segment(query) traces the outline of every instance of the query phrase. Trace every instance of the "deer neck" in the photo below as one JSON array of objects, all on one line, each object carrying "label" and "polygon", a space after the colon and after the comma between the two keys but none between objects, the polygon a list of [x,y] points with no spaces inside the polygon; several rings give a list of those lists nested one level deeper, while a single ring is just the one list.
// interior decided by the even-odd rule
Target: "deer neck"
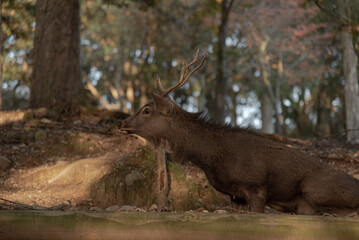
[{"label": "deer neck", "polygon": [[166,137],[166,141],[170,144],[171,149],[173,152],[176,160],[183,163],[183,162],[190,161],[196,165],[203,169],[210,168],[215,160],[217,155],[219,154],[219,150],[220,144],[216,141],[215,133],[203,128],[195,123],[188,121],[179,121],[173,123],[172,130]]}]

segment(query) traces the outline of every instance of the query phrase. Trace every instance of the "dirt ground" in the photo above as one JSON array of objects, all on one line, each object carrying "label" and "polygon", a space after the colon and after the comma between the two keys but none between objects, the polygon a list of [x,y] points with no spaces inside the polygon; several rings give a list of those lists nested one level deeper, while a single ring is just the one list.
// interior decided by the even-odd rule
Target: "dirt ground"
[{"label": "dirt ground", "polygon": [[[147,211],[153,203],[151,192],[152,184],[139,185],[140,180],[149,179],[153,174],[152,165],[140,166],[145,163],[130,157],[143,154],[146,141],[134,135],[125,135],[118,130],[118,124],[126,115],[107,111],[97,111],[87,112],[75,119],[65,119],[61,122],[52,120],[47,117],[46,109],[39,109],[35,111],[0,111],[0,209],[43,209],[64,210],[68,209],[83,210],[96,210],[101,211],[112,205],[117,205],[115,201],[128,204]],[[212,189],[199,169],[193,166],[179,166],[174,163],[170,163],[170,169],[172,181],[170,202],[174,206],[171,210],[181,209],[188,210],[217,211],[223,209],[228,212],[229,199]],[[321,161],[326,162],[336,168],[346,172],[359,179],[359,147],[348,145],[341,141],[325,139],[317,140],[304,140],[285,138],[274,134],[268,137],[316,157]],[[145,153],[145,158],[153,159],[151,153]],[[115,196],[113,192],[123,193],[127,196]],[[187,199],[179,202],[181,197]],[[116,173],[113,169],[120,169]],[[143,195],[137,194],[144,191]]]},{"label": "dirt ground", "polygon": [[272,215],[266,214],[242,214],[198,213],[151,212],[117,213],[107,213],[83,211],[79,212],[63,211],[2,211],[0,215],[0,239],[53,240],[61,240],[74,239],[82,240],[101,239],[162,240],[198,240],[206,239],[211,240],[232,239],[245,240],[312,240],[337,240],[348,239],[352,240],[359,239],[359,218],[326,217],[318,216],[303,216],[283,214]]}]

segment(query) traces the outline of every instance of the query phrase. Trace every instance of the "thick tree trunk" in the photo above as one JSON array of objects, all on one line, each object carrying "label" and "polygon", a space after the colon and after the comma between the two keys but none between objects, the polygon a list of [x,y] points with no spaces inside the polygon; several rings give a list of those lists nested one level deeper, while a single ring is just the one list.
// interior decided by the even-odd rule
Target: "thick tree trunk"
[{"label": "thick tree trunk", "polygon": [[262,131],[263,133],[272,134],[274,133],[274,124],[272,120],[273,120],[273,105],[268,93],[264,93],[261,100],[261,104],[262,124]]},{"label": "thick tree trunk", "polygon": [[345,92],[345,101],[346,121],[347,137],[347,141],[351,143],[359,143],[359,99],[358,92],[359,94],[358,79],[357,66],[358,60],[353,46],[352,37],[351,33],[347,32],[341,32],[341,39],[344,50],[343,59],[344,63],[343,66],[344,70],[345,86],[344,90]]},{"label": "thick tree trunk", "polygon": [[[354,49],[353,42],[352,33],[344,29],[341,33],[341,41],[343,49],[343,65],[345,84],[344,90],[345,92],[345,106],[346,118],[347,142],[359,144],[359,97],[358,74],[357,70],[358,64],[358,58],[356,54]],[[348,19],[350,19],[350,15],[349,0],[337,0],[338,8],[343,22],[347,22]]]},{"label": "thick tree trunk", "polygon": [[38,0],[36,4],[36,27],[34,41],[34,48],[33,53],[34,57],[33,76],[31,87],[30,107],[34,108],[45,107],[54,110],[57,114],[66,113],[72,113],[77,107],[83,96],[83,86],[81,82],[80,69],[80,49],[79,14],[80,6],[79,0],[66,0],[56,1]]},{"label": "thick tree trunk", "polygon": [[0,0],[0,111],[2,108],[2,72],[3,58],[2,54],[3,44],[5,40],[5,35],[2,30],[2,17],[1,19],[2,11],[2,0]]},{"label": "thick tree trunk", "polygon": [[221,22],[218,29],[218,38],[217,61],[216,79],[215,96],[215,102],[213,114],[215,119],[219,121],[223,121],[227,115],[226,111],[226,107],[225,101],[227,93],[228,83],[228,77],[226,73],[226,66],[225,62],[226,48],[225,42],[227,35],[227,30],[228,20],[232,4],[233,4],[234,0],[222,0],[221,7],[222,11],[221,16]]}]

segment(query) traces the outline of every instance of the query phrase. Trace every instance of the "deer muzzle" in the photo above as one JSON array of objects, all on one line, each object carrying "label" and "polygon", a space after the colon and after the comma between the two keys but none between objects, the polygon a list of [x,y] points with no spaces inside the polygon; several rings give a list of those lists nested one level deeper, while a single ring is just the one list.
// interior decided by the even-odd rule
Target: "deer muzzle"
[{"label": "deer muzzle", "polygon": [[119,130],[125,133],[126,133],[130,134],[135,132],[132,128],[128,126],[128,124],[126,120],[123,120],[121,123],[120,128],[119,126]]}]

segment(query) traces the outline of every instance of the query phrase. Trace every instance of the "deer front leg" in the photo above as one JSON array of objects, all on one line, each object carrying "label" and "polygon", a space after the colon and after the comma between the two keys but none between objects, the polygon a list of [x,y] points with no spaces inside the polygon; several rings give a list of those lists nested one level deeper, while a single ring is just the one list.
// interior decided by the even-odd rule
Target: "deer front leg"
[{"label": "deer front leg", "polygon": [[249,206],[249,210],[250,212],[254,212],[263,213],[265,208],[266,202],[266,194],[267,192],[265,188],[264,187],[261,187],[257,188],[248,190],[244,193]]},{"label": "deer front leg", "polygon": [[230,196],[231,200],[232,207],[235,209],[237,209],[243,211],[248,211],[248,204],[246,200],[245,195],[242,193],[238,193],[240,194],[232,195]]}]

